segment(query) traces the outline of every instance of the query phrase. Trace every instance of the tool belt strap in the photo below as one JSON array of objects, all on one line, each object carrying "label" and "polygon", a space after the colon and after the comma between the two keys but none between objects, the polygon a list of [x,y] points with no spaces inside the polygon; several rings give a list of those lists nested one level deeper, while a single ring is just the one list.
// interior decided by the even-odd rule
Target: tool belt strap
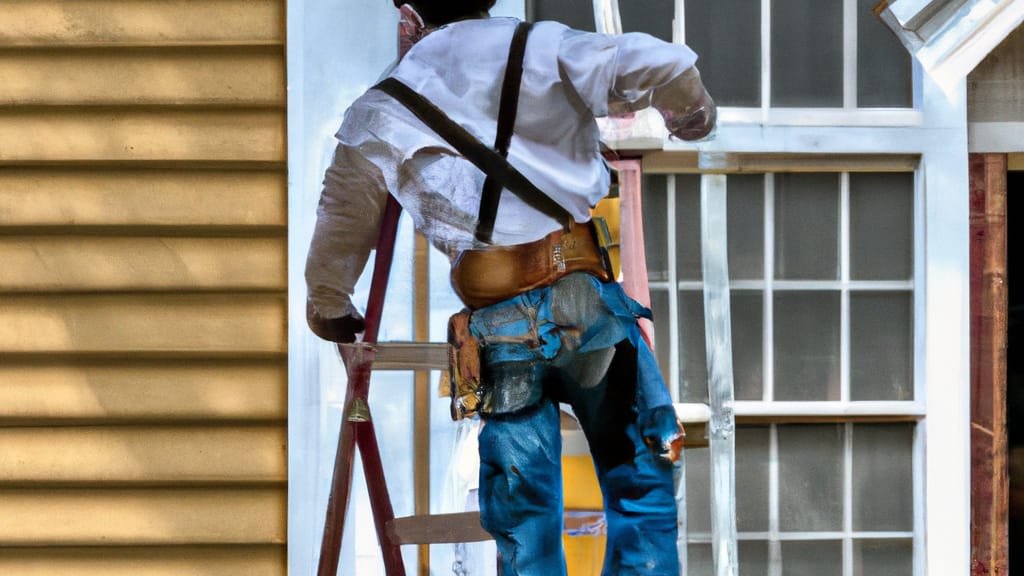
[{"label": "tool belt strap", "polygon": [[605,257],[600,249],[592,221],[584,224],[571,223],[568,230],[558,230],[538,240],[522,244],[503,246],[489,246],[483,249],[465,250],[457,258],[451,269],[451,285],[469,309],[477,309],[509,299],[533,289],[548,286],[564,276],[574,272],[586,272],[606,282],[612,280]]},{"label": "tool belt strap", "polygon": [[507,77],[503,85],[502,107],[507,111],[498,120],[500,125],[496,144],[505,151],[500,152],[487,146],[470,133],[429,100],[394,77],[389,77],[372,87],[387,94],[403,105],[467,160],[472,163],[486,175],[485,189],[481,196],[481,224],[475,235],[489,243],[493,227],[494,213],[503,188],[513,193],[533,208],[560,222],[568,222],[572,219],[568,211],[535,185],[512,165],[503,154],[507,151],[506,139],[510,139],[518,102],[519,76],[522,66],[516,61],[522,57],[529,28],[525,23],[517,28],[510,57],[511,68],[507,69]]}]

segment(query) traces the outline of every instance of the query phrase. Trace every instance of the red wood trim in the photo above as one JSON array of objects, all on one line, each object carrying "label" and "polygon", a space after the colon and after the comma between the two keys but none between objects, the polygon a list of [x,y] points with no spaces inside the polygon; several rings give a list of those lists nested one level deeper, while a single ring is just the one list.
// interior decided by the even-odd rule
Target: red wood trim
[{"label": "red wood trim", "polygon": [[972,576],[1006,576],[1008,572],[1008,494],[1006,408],[1007,291],[1006,284],[1006,189],[1007,156],[1003,154],[971,154],[969,159],[970,177],[970,272],[971,358],[971,448],[972,452],[971,523]]}]

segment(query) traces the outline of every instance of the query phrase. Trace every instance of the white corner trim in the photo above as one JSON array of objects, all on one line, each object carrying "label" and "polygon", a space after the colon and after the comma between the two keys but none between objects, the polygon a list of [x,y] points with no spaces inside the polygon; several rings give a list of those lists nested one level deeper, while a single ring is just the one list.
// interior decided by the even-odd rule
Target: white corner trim
[{"label": "white corner trim", "polygon": [[956,88],[956,83],[964,78],[1001,42],[1024,21],[1024,0],[968,0],[962,7],[948,15],[946,20],[929,27],[938,30],[923,42],[918,33],[918,27],[908,29],[901,26],[901,22],[912,22],[914,16],[897,10],[903,4],[921,5],[918,1],[901,0],[883,11],[882,19],[898,36],[923,67],[947,93]]},{"label": "white corner trim", "polygon": [[968,126],[968,137],[969,151],[973,153],[1015,153],[1024,152],[1024,122],[970,122]]}]

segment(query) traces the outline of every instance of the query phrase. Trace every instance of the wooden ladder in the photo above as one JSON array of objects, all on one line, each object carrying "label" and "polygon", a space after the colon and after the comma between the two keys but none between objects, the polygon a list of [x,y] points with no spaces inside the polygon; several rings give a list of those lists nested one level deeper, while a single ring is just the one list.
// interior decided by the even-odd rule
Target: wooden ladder
[{"label": "wooden ladder", "polygon": [[354,448],[358,447],[363,466],[372,514],[386,572],[390,576],[405,576],[405,571],[400,552],[400,545],[474,542],[492,539],[481,526],[478,512],[395,517],[385,478],[376,435],[368,401],[370,376],[373,370],[444,370],[447,366],[447,344],[425,343],[378,343],[377,339],[401,209],[393,197],[389,196],[382,221],[366,313],[363,342],[337,345],[347,372],[347,386],[318,568],[317,576],[336,576],[351,486],[354,460]]}]

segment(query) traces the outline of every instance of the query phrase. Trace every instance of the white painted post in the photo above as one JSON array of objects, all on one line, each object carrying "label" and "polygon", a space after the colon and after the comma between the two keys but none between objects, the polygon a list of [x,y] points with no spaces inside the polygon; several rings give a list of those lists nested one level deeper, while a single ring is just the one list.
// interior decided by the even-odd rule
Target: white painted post
[{"label": "white painted post", "polygon": [[713,563],[716,576],[736,576],[738,572],[737,535],[735,508],[735,427],[731,332],[730,291],[728,274],[726,209],[727,203],[726,176],[722,174],[705,174],[701,181],[701,235],[705,322],[709,394],[712,414],[708,433],[710,442],[711,518]]}]

